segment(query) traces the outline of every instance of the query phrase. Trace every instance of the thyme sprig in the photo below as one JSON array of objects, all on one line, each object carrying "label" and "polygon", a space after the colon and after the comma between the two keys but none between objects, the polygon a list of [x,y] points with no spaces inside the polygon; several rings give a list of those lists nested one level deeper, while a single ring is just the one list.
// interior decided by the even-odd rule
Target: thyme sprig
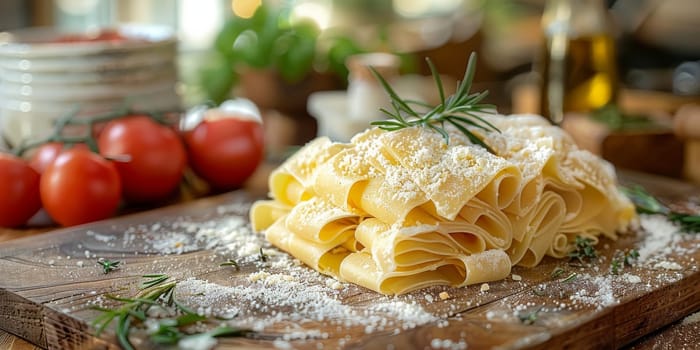
[{"label": "thyme sprig", "polygon": [[[436,84],[440,98],[440,103],[436,106],[431,106],[425,103],[401,98],[389,84],[377,71],[370,67],[372,73],[389,95],[393,112],[383,108],[379,110],[391,119],[371,122],[371,124],[387,131],[394,131],[409,127],[420,126],[429,128],[441,134],[447,144],[449,141],[449,134],[445,128],[446,124],[450,124],[460,131],[474,144],[480,145],[492,153],[495,153],[486,143],[469,129],[470,126],[487,131],[493,131],[500,132],[500,130],[479,115],[479,113],[494,113],[495,105],[480,103],[488,95],[488,91],[470,93],[476,67],[476,55],[471,53],[463,79],[459,84],[454,94],[446,98],[443,85],[439,74],[430,59],[426,60]],[[414,106],[422,109],[417,110]]]},{"label": "thyme sprig", "polygon": [[621,252],[616,252],[615,255],[611,261],[610,272],[615,275],[618,275],[624,267],[629,267],[633,266],[634,262],[640,257],[639,253],[635,248],[630,250],[623,253]]},{"label": "thyme sprig", "polygon": [[700,232],[700,215],[677,212],[672,210],[667,206],[662,203],[638,184],[630,187],[621,187],[622,190],[634,204],[638,213],[645,214],[656,214],[665,216],[671,221],[679,225],[682,231],[688,233],[696,233]]},{"label": "thyme sprig", "polygon": [[100,258],[97,262],[103,269],[104,274],[106,274],[119,268],[119,266],[121,263],[121,261],[113,261],[108,259],[104,259]]},{"label": "thyme sprig", "polygon": [[583,264],[585,259],[593,259],[597,257],[597,252],[593,246],[594,240],[591,238],[580,236],[576,236],[574,244],[574,249],[567,255],[572,259],[576,259]]},{"label": "thyme sprig", "polygon": [[[151,322],[149,334],[151,341],[156,344],[173,345],[187,338],[206,336],[214,337],[229,336],[244,336],[248,334],[249,330],[222,325],[203,333],[190,333],[186,331],[187,327],[204,322],[212,321],[207,317],[199,314],[178,302],[175,298],[175,290],[177,283],[164,274],[151,274],[142,276],[146,279],[140,286],[140,291],[133,297],[119,297],[107,294],[108,299],[121,303],[117,308],[110,308],[95,306],[91,308],[102,313],[92,322],[98,336],[116,319],[116,337],[122,348],[126,350],[133,350],[134,348],[129,339],[129,335],[134,326],[143,326]],[[148,315],[150,308],[157,308],[174,317],[157,319]]]}]

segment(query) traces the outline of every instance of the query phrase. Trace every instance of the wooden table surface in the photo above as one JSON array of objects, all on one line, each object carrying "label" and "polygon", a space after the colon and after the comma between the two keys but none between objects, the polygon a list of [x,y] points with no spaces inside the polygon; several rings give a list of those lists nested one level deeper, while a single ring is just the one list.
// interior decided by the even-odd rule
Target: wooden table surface
[{"label": "wooden table surface", "polygon": [[[245,189],[250,192],[260,195],[264,195],[267,187],[267,178],[269,174],[274,168],[275,164],[266,163],[261,165],[251,177],[245,185]],[[0,228],[0,242],[3,242],[40,234],[52,230],[57,229],[57,227],[37,227],[16,229]],[[0,350],[33,350],[41,348],[32,344],[21,338],[0,329]]]},{"label": "wooden table surface", "polygon": [[[695,349],[700,348],[700,322],[684,322],[680,321],[676,323],[639,340],[626,348],[630,349]],[[20,338],[6,332],[0,330],[0,349],[18,350],[39,349],[40,348]],[[39,234],[53,228],[26,229],[15,230],[9,229],[0,229],[0,242],[6,241]],[[248,185],[248,189],[254,192],[258,192],[265,187],[265,178],[271,168],[265,167]]]}]

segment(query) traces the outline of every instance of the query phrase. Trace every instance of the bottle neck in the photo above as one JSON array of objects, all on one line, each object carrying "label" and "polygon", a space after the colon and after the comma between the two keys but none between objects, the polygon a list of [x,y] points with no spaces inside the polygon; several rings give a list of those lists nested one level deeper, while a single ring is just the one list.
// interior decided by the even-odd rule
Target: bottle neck
[{"label": "bottle neck", "polygon": [[611,34],[611,29],[607,10],[602,0],[548,0],[542,18],[542,26],[545,37],[551,37],[562,35],[572,38],[579,37],[587,37],[604,34]]}]

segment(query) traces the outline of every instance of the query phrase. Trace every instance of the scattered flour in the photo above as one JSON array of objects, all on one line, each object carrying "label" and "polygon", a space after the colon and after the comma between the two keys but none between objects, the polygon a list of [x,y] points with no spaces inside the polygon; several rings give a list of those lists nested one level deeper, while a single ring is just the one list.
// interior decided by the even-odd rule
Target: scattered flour
[{"label": "scattered flour", "polygon": [[585,288],[583,287],[570,296],[570,300],[596,306],[599,309],[616,304],[620,301],[614,295],[612,284],[612,277],[608,276],[592,276],[585,274],[578,279],[586,282],[583,282],[591,288]]},{"label": "scattered flour", "polygon": [[[285,332],[284,340],[319,338],[328,337],[316,329],[320,322],[343,327],[361,327],[365,330],[407,329],[438,320],[437,317],[427,312],[416,302],[409,302],[386,297],[367,307],[347,305],[342,302],[338,290],[324,283],[327,278],[307,268],[295,265],[288,257],[279,257],[287,261],[289,270],[283,273],[255,272],[247,276],[251,284],[226,286],[199,279],[191,278],[180,282],[177,287],[178,297],[182,303],[207,316],[236,315],[234,320],[238,326],[248,327],[259,332],[275,330]],[[263,313],[267,317],[259,317]]]},{"label": "scattered flour", "polygon": [[655,264],[654,267],[656,269],[675,270],[673,271],[681,270],[684,268],[679,264],[675,262],[666,261],[662,261]]},{"label": "scattered flour", "polygon": [[[203,249],[213,250],[220,255],[235,258],[240,262],[256,260],[262,248],[272,259],[257,270],[226,281],[210,281],[193,277],[179,282],[177,288],[178,301],[206,316],[234,317],[228,322],[233,325],[280,336],[273,344],[276,348],[285,349],[294,347],[290,341],[308,339],[327,339],[330,335],[319,330],[321,324],[335,326],[339,329],[355,328],[365,333],[384,332],[398,332],[432,322],[448,322],[425,310],[420,303],[448,300],[453,297],[447,292],[423,295],[421,301],[414,298],[380,297],[368,303],[346,303],[342,296],[346,294],[347,284],[324,276],[305,266],[298,260],[269,247],[263,236],[254,234],[243,215],[249,209],[238,204],[217,209],[218,213],[239,213],[201,222],[184,219],[128,229],[121,237],[121,242],[125,247],[143,241],[142,251],[154,254],[180,254]],[[658,269],[671,270],[684,269],[679,263],[666,260],[669,255],[680,252],[675,245],[683,239],[678,227],[662,216],[642,215],[639,219],[645,235],[638,247],[639,256],[638,263]],[[594,305],[599,309],[620,303],[614,289],[620,283],[634,284],[641,288],[645,286],[639,276],[628,273],[618,276],[581,273],[571,284],[577,288],[570,294],[567,301],[562,301],[553,311],[574,307],[578,304]],[[436,338],[429,344],[436,349],[466,349],[466,341]],[[216,344],[215,338],[190,338],[189,343],[179,344],[180,348],[209,349]],[[109,244],[119,244],[119,237],[90,231],[88,235],[97,241]],[[700,322],[700,312],[685,318],[683,324]],[[486,294],[491,288],[488,283],[484,283],[476,289]],[[523,281],[521,275],[511,274],[512,281]],[[516,312],[520,305],[514,305]]]},{"label": "scattered flour", "polygon": [[217,344],[217,340],[213,337],[207,334],[200,334],[181,339],[178,343],[178,348],[182,349],[193,350],[208,350],[212,348]]},{"label": "scattered flour", "polygon": [[690,315],[683,319],[682,323],[681,324],[685,325],[699,323],[700,321],[700,312],[696,312],[696,313]]},{"label": "scattered flour", "polygon": [[639,276],[631,274],[625,273],[622,277],[629,283],[635,284],[643,282]]},{"label": "scattered flour", "polygon": [[671,222],[663,216],[659,215],[641,215],[640,220],[641,226],[644,230],[646,234],[645,238],[638,250],[639,254],[638,262],[646,262],[655,254],[667,255],[671,253],[672,249],[672,244],[674,237],[680,230],[678,226]]}]

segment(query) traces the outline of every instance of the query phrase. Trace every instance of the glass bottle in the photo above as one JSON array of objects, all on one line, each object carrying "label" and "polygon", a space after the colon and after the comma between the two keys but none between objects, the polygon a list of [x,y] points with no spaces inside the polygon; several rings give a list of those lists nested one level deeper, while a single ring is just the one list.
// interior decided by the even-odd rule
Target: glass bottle
[{"label": "glass bottle", "polygon": [[619,82],[617,72],[615,46],[611,25],[606,8],[602,0],[548,0],[542,18],[542,25],[544,37],[543,53],[539,68],[542,79],[540,99],[541,113],[555,124],[562,123],[566,111],[589,112],[617,101]]}]

